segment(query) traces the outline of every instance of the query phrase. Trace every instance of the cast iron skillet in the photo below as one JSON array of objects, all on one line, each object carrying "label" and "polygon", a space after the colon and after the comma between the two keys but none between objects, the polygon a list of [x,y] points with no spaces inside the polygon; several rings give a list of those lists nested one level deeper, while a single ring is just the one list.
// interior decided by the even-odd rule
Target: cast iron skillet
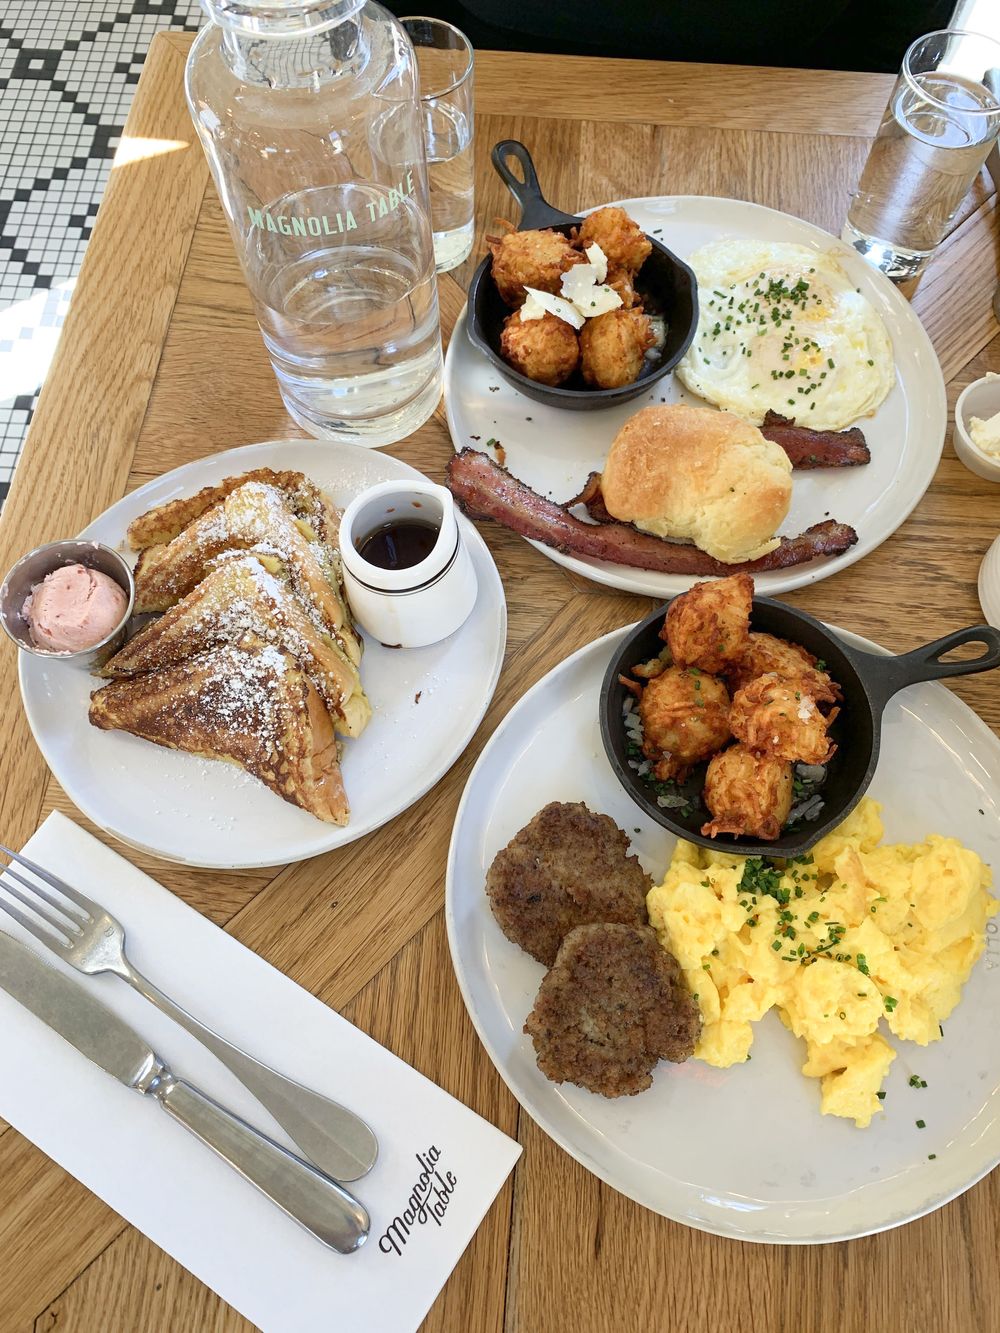
[{"label": "cast iron skillet", "polygon": [[[825,662],[830,674],[842,686],[843,702],[829,733],[839,746],[828,767],[826,780],[820,791],[824,804],[817,819],[786,828],[778,840],[760,843],[727,835],[707,839],[699,830],[710,817],[700,798],[706,764],[698,765],[679,789],[690,798],[689,812],[657,806],[655,792],[628,765],[622,709],[627,692],[617,679],[634,665],[656,656],[665,645],[658,637],[667,605],[650,614],[626,636],[607,667],[599,703],[602,739],[609,761],[623,787],[648,816],[684,840],[736,854],[785,858],[801,855],[845,818],[865,793],[874,775],[879,753],[882,714],[888,701],[899,691],[915,683],[975,673],[1000,667],[1000,631],[985,625],[967,627],[901,656],[877,655],[852,648],[817,619],[769,598],[755,597],[752,605],[751,628],[799,644]],[[965,643],[983,643],[987,649],[981,656],[964,661],[942,662],[940,657]]]},{"label": "cast iron skillet", "polygon": [[[637,381],[621,388],[600,390],[587,387],[578,370],[564,386],[550,387],[531,380],[514,369],[500,356],[500,339],[504,321],[511,312],[499,296],[491,274],[492,256],[485,257],[474,275],[468,293],[467,332],[474,345],[485,354],[500,375],[517,390],[546,405],[575,410],[591,410],[614,406],[643,395],[680,360],[693,338],[699,321],[695,274],[653,236],[649,238],[654,248],[637,275],[635,286],[643,298],[646,313],[664,316],[667,325],[666,340],[657,361],[646,361]],[[508,140],[495,145],[491,154],[492,163],[523,211],[518,230],[549,228],[568,234],[583,218],[558,211],[543,199],[531,155],[521,142]],[[522,166],[524,181],[516,178],[506,159],[513,158]]]}]

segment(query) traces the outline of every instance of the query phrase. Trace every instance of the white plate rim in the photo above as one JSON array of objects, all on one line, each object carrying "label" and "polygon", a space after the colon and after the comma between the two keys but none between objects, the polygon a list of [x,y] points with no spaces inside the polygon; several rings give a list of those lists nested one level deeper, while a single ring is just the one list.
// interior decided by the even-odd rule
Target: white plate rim
[{"label": "white plate rim", "polygon": [[[301,851],[290,850],[282,862],[254,858],[219,861],[184,858],[137,840],[113,825],[76,782],[68,784],[52,764],[41,720],[36,718],[26,693],[26,676],[35,666],[37,659],[19,652],[18,678],[22,704],[33,738],[48,768],[77,809],[103,831],[128,846],[171,864],[218,870],[242,870],[294,864],[345,846],[384,826],[411,807],[437,785],[466,750],[491,703],[505,658],[507,631],[507,610],[503,583],[487,545],[472,523],[459,513],[463,535],[478,558],[479,572],[490,571],[498,599],[499,618],[490,673],[485,679],[481,707],[469,713],[467,726],[457,730],[455,747],[446,752],[446,758],[428,767],[413,794],[369,821],[353,820],[343,829],[332,826],[328,844]],[[225,470],[249,470],[255,460],[285,446],[311,445],[322,449],[329,442],[299,437],[254,443],[211,454],[173,468],[130,492],[98,515],[78,534],[78,539],[89,540],[94,527],[133,510],[138,500],[148,507],[164,501],[159,492],[186,493],[190,481],[195,490],[212,483],[204,478],[204,465],[225,462]],[[378,455],[404,470],[399,474],[427,479],[414,466],[387,453]],[[374,451],[341,443],[341,448],[357,448],[369,459]],[[124,540],[125,525],[121,523],[121,535]]]},{"label": "white plate rim", "polygon": [[[452,964],[467,1013],[493,1065],[517,1103],[549,1138],[583,1167],[619,1193],[651,1211],[693,1229],[727,1239],[765,1245],[813,1245],[832,1244],[878,1234],[915,1221],[961,1196],[1000,1165],[1000,1152],[966,1182],[930,1198],[911,1212],[876,1223],[835,1233],[809,1236],[785,1236],[777,1233],[753,1234],[710,1225],[705,1219],[670,1211],[624,1185],[572,1141],[531,1099],[505,1067],[501,1054],[495,1049],[474,1002],[469,970],[459,950],[459,930],[455,909],[459,831],[482,770],[486,769],[509,727],[517,725],[517,716],[536,697],[552,687],[559,676],[572,670],[585,656],[603,654],[635,628],[637,622],[611,631],[585,645],[556,665],[521,696],[500,722],[469,773],[455,817],[449,847],[445,885],[445,919]],[[1000,773],[1000,740],[972,708],[940,683],[924,684],[943,693],[961,710],[964,719],[995,752]],[[828,627],[854,648],[887,656],[889,651],[873,641],[833,626]]]},{"label": "white plate rim", "polygon": [[[875,539],[859,533],[858,543],[834,559],[819,559],[775,572],[765,591],[770,596],[810,585],[841,572],[877,549],[906,522],[933,482],[943,453],[948,421],[947,392],[934,345],[912,307],[886,276],[865,263],[850,246],[815,224],[794,215],[749,201],[706,195],[659,196],[634,196],[582,211],[581,217],[604,206],[629,207],[729,204],[807,229],[815,241],[836,249],[838,255],[864,275],[884,302],[888,303],[907,326],[909,334],[939,370],[932,386],[925,386],[934,396],[929,415],[939,422],[940,444],[936,453],[928,451],[924,468],[907,474],[920,479],[915,485],[911,479],[909,492],[892,526]],[[689,576],[655,575],[643,570],[565,553],[526,538],[537,551],[561,566],[605,587],[665,599],[679,590],[654,582],[658,579],[685,578]],[[482,356],[472,345],[466,330],[468,305],[463,305],[449,341],[444,367],[444,399],[448,429],[456,454],[464,447],[453,405],[458,347],[467,343],[469,355]],[[670,237],[660,237],[666,245]]]}]

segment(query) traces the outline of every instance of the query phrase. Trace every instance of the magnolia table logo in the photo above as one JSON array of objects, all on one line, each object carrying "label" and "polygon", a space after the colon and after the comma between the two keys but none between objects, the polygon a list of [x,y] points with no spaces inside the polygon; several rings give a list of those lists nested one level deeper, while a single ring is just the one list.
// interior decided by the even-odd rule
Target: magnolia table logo
[{"label": "magnolia table logo", "polygon": [[[353,209],[336,210],[330,214],[314,214],[274,213],[268,208],[257,208],[247,204],[251,232],[255,229],[291,236],[314,237],[342,234],[358,229],[359,221]],[[411,170],[397,184],[359,210],[361,222],[374,222],[396,211],[408,197],[412,196],[416,187]]]},{"label": "magnolia table logo", "polygon": [[381,1253],[401,1256],[414,1228],[433,1222],[437,1227],[441,1226],[457,1183],[455,1175],[450,1171],[443,1171],[438,1165],[442,1155],[440,1149],[433,1145],[424,1152],[414,1154],[421,1171],[414,1184],[404,1209],[395,1217],[379,1239]]}]

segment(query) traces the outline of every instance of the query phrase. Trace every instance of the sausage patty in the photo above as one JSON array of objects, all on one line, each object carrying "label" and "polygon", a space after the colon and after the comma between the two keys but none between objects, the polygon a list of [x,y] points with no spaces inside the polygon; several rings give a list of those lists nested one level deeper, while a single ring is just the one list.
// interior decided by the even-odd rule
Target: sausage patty
[{"label": "sausage patty", "polygon": [[651,1072],[661,1058],[680,1063],[692,1054],[700,1032],[701,1016],[675,958],[661,947],[652,928],[597,923],[572,929],[563,940],[555,964],[545,976],[524,1029],[533,1040],[539,1070],[555,1082],[569,1081],[607,1097],[636,1094],[652,1085]]},{"label": "sausage patty", "polygon": [[584,803],[549,803],[496,856],[487,874],[486,887],[495,917],[506,936],[546,966],[552,966],[564,936],[574,927],[595,922],[613,922],[636,926],[646,926],[645,896],[653,885],[634,855],[628,855],[628,837],[608,816],[591,812]]}]

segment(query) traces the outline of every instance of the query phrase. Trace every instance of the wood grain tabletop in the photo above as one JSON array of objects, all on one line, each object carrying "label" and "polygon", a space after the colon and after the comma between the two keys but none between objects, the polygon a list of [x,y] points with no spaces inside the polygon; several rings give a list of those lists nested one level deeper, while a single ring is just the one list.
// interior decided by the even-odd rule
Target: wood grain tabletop
[{"label": "wood grain tabletop", "polygon": [[[497,723],[529,686],[576,648],[643,615],[652,603],[591,584],[561,569],[509,532],[485,523],[481,528],[505,580],[510,626],[505,665],[493,704],[467,753],[425,800],[381,830],[305,865],[211,874],[128,855],[169,888],[522,1144],[523,1157],[426,1320],[432,1333],[601,1333],[610,1329],[806,1330],[990,1333],[1000,1327],[1000,1289],[995,1279],[1000,1177],[997,1172],[931,1216],[881,1236],[820,1247],[759,1246],[711,1237],[645,1211],[590,1175],[544,1135],[511,1097],[476,1038],[452,972],[443,920],[444,865],[453,819],[468,772]],[[52,367],[0,523],[0,570],[41,541],[72,535],[125,492],[182,463],[237,445],[302,434],[284,412],[218,202],[182,96],[182,74],[190,37],[165,33],[154,40]],[[489,167],[488,148],[501,137],[526,141],[553,202],[575,211],[616,197],[693,193],[747,199],[795,214],[837,234],[892,82],[888,76],[484,53],[477,55],[477,255],[492,218],[510,213],[506,192]],[[0,1332],[242,1330],[248,1323],[9,1127],[0,1123]],[[1000,492],[957,462],[949,439],[933,485],[902,529],[866,559],[787,600],[899,652],[981,617],[975,586],[979,561],[1000,528]],[[990,304],[1000,271],[996,200],[984,172],[923,279],[909,294],[937,349],[952,406],[963,385],[1000,364],[1000,334]],[[5,764],[0,820],[4,840],[18,847],[54,807],[77,816],[37,752],[17,700],[15,652],[0,646],[0,748]],[[442,408],[425,428],[390,451],[438,480],[452,451]],[[957,682],[955,691],[1000,730],[1000,689],[988,674]],[[446,336],[461,306],[472,262],[439,281]]]}]

